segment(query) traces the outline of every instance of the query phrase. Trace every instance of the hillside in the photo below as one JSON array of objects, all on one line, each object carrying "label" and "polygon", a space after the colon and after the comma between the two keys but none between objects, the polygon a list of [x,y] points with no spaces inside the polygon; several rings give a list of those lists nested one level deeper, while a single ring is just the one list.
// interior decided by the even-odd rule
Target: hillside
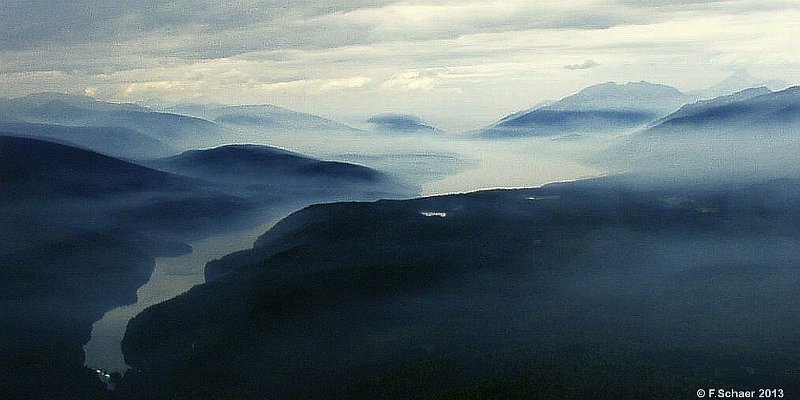
[{"label": "hillside", "polygon": [[800,86],[794,86],[774,93],[765,87],[748,89],[734,94],[687,105],[660,120],[643,134],[656,134],[669,131],[693,131],[697,133],[708,133],[737,132],[750,129],[768,131],[782,131],[786,128],[790,129],[800,121]]},{"label": "hillside", "polygon": [[435,133],[440,132],[440,130],[422,120],[416,116],[404,114],[383,114],[370,117],[365,122],[371,125],[372,129],[380,132],[399,133]]},{"label": "hillside", "polygon": [[36,197],[42,199],[54,199],[67,196],[84,197],[101,197],[140,191],[171,190],[188,187],[188,179],[153,170],[134,164],[90,151],[46,141],[20,137],[0,136],[0,180],[3,184],[0,188],[0,197]]},{"label": "hillside", "polygon": [[142,159],[167,156],[175,152],[172,148],[161,141],[150,136],[129,128],[119,127],[84,126],[73,126],[40,124],[20,122],[0,122],[0,131],[11,135],[35,138],[53,141],[78,147],[116,157],[130,159]]},{"label": "hillside", "polygon": [[797,381],[784,374],[800,356],[790,349],[776,355],[774,348],[795,349],[798,340],[785,334],[799,322],[793,311],[798,302],[791,294],[798,276],[792,261],[798,256],[798,181],[784,180],[721,189],[641,187],[614,178],[594,181],[549,185],[539,189],[503,190],[402,201],[332,204],[309,207],[283,220],[259,240],[252,251],[234,254],[214,263],[210,281],[180,297],[146,310],[130,322],[123,346],[126,358],[138,371],[128,377],[119,394],[133,398],[193,397],[201,394],[212,397],[347,398],[598,398],[677,398],[699,386],[772,385],[798,390]]},{"label": "hillside", "polygon": [[553,136],[571,134],[621,133],[634,128],[641,127],[677,109],[692,98],[669,86],[644,82],[628,83],[622,85],[610,82],[588,87],[572,95],[553,103],[525,112],[517,112],[480,131],[478,137],[494,139],[536,136]]},{"label": "hillside", "polygon": [[49,93],[40,93],[2,101],[0,103],[0,117],[3,121],[76,127],[121,128],[138,132],[178,149],[190,148],[219,142],[224,132],[220,127],[209,121],[198,118],[174,114],[158,112],[136,105],[104,102],[83,96]]},{"label": "hillside", "polygon": [[257,205],[239,197],[218,192],[205,183],[155,170],[78,148],[29,138],[0,136],[0,237],[0,347],[4,356],[0,362],[0,386],[10,398],[76,396],[83,398],[104,398],[106,394],[94,371],[85,368],[82,345],[88,340],[93,323],[114,307],[135,301],[137,288],[146,282],[153,267],[154,258],[188,251],[184,241],[240,223]]},{"label": "hillside", "polygon": [[356,129],[329,119],[276,106],[271,104],[251,105],[210,106],[195,104],[186,104],[167,108],[167,111],[207,119],[223,125],[242,128],[257,128],[265,130],[324,131],[332,131],[355,132]]},{"label": "hillside", "polygon": [[661,119],[642,131],[621,139],[595,157],[594,161],[605,168],[644,174],[656,179],[667,179],[677,182],[692,181],[708,179],[728,181],[756,181],[800,174],[797,163],[800,156],[796,143],[800,136],[800,87],[793,87],[777,92],[771,92],[764,88],[749,89],[732,95],[686,105],[674,113]]}]

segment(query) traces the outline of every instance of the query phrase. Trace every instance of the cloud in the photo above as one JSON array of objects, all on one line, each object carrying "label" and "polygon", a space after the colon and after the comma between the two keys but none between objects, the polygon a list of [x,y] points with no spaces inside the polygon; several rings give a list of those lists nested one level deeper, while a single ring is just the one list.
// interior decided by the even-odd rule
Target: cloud
[{"label": "cloud", "polygon": [[0,47],[7,49],[25,49],[58,45],[68,45],[92,43],[117,43],[153,37],[152,45],[158,46],[159,38],[169,37],[192,31],[199,31],[208,35],[271,23],[285,28],[296,21],[329,13],[342,12],[362,7],[369,7],[386,3],[379,0],[351,0],[327,1],[322,4],[311,1],[289,0],[242,0],[221,2],[214,0],[176,0],[167,2],[159,0],[132,0],[118,1],[94,0],[1,0],[0,5]]},{"label": "cloud", "polygon": [[[255,78],[241,79],[248,75],[237,73],[237,78],[232,81],[221,75],[215,78],[208,79],[198,76],[175,80],[158,80],[111,84],[106,87],[103,94],[108,98],[119,101],[132,101],[138,99],[164,99],[184,101],[201,100],[209,99],[209,93],[223,92],[240,98],[257,99],[264,96],[303,93],[309,95],[316,95],[360,88],[371,82],[371,78],[359,76],[325,79],[304,79],[272,82],[262,81]],[[91,87],[92,95],[100,94],[100,89]]]},{"label": "cloud", "polygon": [[593,60],[587,60],[582,63],[578,64],[572,64],[566,65],[562,68],[572,70],[584,70],[592,68],[601,65]]},{"label": "cloud", "polygon": [[412,91],[427,92],[432,90],[440,79],[449,73],[448,68],[430,68],[428,69],[423,69],[406,71],[396,74],[389,79],[383,82],[380,87],[385,90],[409,92]]},{"label": "cloud", "polygon": [[319,81],[313,91],[318,92],[324,92],[345,89],[361,88],[371,81],[371,78],[362,76],[358,76],[354,77],[342,78],[323,80]]},{"label": "cloud", "polygon": [[406,40],[438,38],[451,38],[481,32],[497,32],[533,29],[604,29],[615,26],[641,22],[648,17],[645,13],[632,14],[608,7],[597,7],[594,0],[574,0],[567,4],[562,1],[545,0],[534,2],[519,0],[493,1],[449,1],[409,3],[405,2],[389,4],[382,7],[356,9],[349,12],[329,15],[320,20],[327,21],[334,21],[338,24],[359,26],[367,28],[370,35],[377,38],[389,38]]},{"label": "cloud", "polygon": [[758,10],[775,10],[793,8],[798,8],[797,2],[793,0],[775,0],[767,2],[756,0],[616,0],[616,3],[620,5],[644,8],[666,8],[679,9],[683,11],[694,10],[699,9],[709,11],[724,11],[727,13],[735,13],[745,11]]},{"label": "cloud", "polygon": [[[176,101],[196,99],[224,103],[271,102],[308,111],[323,110],[334,116],[345,103],[347,110],[364,109],[366,115],[388,110],[425,110],[490,119],[547,98],[558,98],[598,80],[623,82],[646,79],[698,90],[723,79],[732,67],[744,68],[761,78],[798,81],[800,3],[795,0],[662,0],[545,0],[533,2],[525,0],[337,0],[322,2],[303,0],[241,0],[220,2],[213,0],[126,0],[112,3],[105,0],[0,0],[0,96],[14,96],[37,91],[65,91],[82,93],[89,87],[97,98],[128,100],[163,98]],[[598,61],[604,65],[589,74],[577,74],[573,71],[597,66]]]},{"label": "cloud", "polygon": [[[242,0],[222,2],[211,0],[178,0],[167,2],[152,0],[130,0],[115,2],[100,0],[0,0],[0,55],[2,72],[16,72],[36,70],[58,70],[94,74],[204,60],[230,58],[251,53],[304,50],[326,50],[404,42],[417,44],[424,50],[429,43],[478,35],[540,31],[598,31],[657,23],[677,18],[686,18],[689,13],[721,14],[748,12],[754,9],[798,7],[797,2],[776,0],[767,4],[753,0],[728,0],[722,3],[715,0],[668,0],[655,7],[653,0],[575,0],[568,2],[557,0],[528,1],[524,0],[465,1],[445,0],[340,0],[321,2],[298,0]],[[501,42],[496,48],[482,48],[482,52],[501,52],[506,49]]]},{"label": "cloud", "polygon": [[498,32],[531,29],[603,29],[614,26],[646,22],[650,14],[642,12],[632,13],[610,7],[598,7],[595,0],[575,0],[564,6],[562,1],[547,0],[536,2],[517,0],[493,1],[461,1],[441,0],[413,1],[367,0],[320,2],[293,0],[240,0],[233,2],[221,2],[210,0],[179,0],[167,2],[152,0],[131,0],[116,2],[101,0],[75,0],[67,2],[54,0],[2,0],[4,12],[0,13],[0,50],[21,50],[46,49],[93,45],[106,51],[113,51],[116,45],[132,45],[146,55],[190,59],[222,58],[260,50],[332,48],[389,41],[411,41],[452,38],[482,32]]},{"label": "cloud", "polygon": [[[749,12],[755,10],[800,8],[800,4],[792,0],[777,0],[766,2],[755,0],[619,0],[609,1],[587,0],[543,0],[534,2],[523,0],[456,1],[452,0],[338,0],[322,2],[303,0],[242,0],[221,2],[213,0],[131,0],[111,2],[104,0],[0,0],[0,51],[36,50],[43,55],[38,60],[46,62],[50,56],[67,48],[90,46],[81,52],[69,52],[73,57],[61,61],[67,64],[78,63],[77,58],[88,64],[94,57],[75,57],[75,54],[100,53],[110,59],[135,52],[147,58],[180,58],[190,60],[232,57],[243,53],[287,49],[324,49],[398,41],[424,41],[456,38],[477,33],[515,32],[529,30],[598,30],[642,24],[656,23],[685,16],[690,12],[724,14]],[[0,54],[6,60],[15,58]]]}]

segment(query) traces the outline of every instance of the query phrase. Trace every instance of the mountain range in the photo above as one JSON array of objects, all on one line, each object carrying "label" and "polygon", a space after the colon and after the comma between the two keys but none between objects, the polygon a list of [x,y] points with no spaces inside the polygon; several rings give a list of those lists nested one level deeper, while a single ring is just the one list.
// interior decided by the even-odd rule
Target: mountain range
[{"label": "mountain range", "polygon": [[185,115],[189,115],[210,120],[222,125],[243,128],[256,128],[265,130],[315,131],[356,132],[356,129],[338,122],[321,117],[284,108],[270,104],[226,106],[212,106],[197,104],[184,104],[170,107],[164,110]]},{"label": "mountain range", "polygon": [[800,121],[800,86],[795,86],[774,93],[766,87],[748,89],[729,95],[685,105],[675,112],[654,123],[645,133],[652,134],[658,134],[665,131],[675,131],[700,130],[707,132],[720,133],[745,130],[764,131],[783,131],[784,127],[788,129],[797,129]]},{"label": "mountain range", "polygon": [[670,113],[690,101],[692,97],[666,85],[643,82],[620,84],[610,82],[588,87],[573,95],[564,98],[554,103],[525,112],[514,113],[479,132],[478,137],[490,139],[539,136],[555,136],[569,134],[619,133],[646,126],[649,123]]},{"label": "mountain range", "polygon": [[81,126],[75,126],[20,122],[0,121],[0,132],[12,133],[17,136],[23,136],[48,140],[92,150],[104,154],[127,159],[142,159],[172,155],[176,150],[162,141],[133,129],[125,127]]},{"label": "mountain range", "polygon": [[[477,133],[478,140],[456,142],[450,155],[379,147],[403,136],[371,135],[331,120],[270,105],[232,106],[187,105],[160,111],[138,105],[103,102],[88,97],[47,93],[0,101],[0,283],[0,387],[8,398],[154,399],[171,398],[516,398],[544,397],[597,398],[597,392],[616,398],[640,398],[656,392],[667,398],[686,397],[686,387],[773,386],[799,391],[793,374],[800,345],[789,332],[800,323],[795,316],[798,246],[800,87],[758,86],[704,100],[665,85],[638,83],[594,85],[561,100],[510,115]],[[508,149],[493,139],[603,135],[595,161],[601,171],[626,174],[527,189],[497,190],[405,200],[416,192],[398,183],[398,177],[361,165],[313,157],[277,147],[238,143],[243,137],[269,143],[271,131],[302,145],[303,131],[364,141],[347,159],[398,168],[403,178],[424,184],[494,160],[462,161],[462,155],[495,153],[501,163]],[[148,280],[156,258],[187,253],[191,241],[252,226],[298,209],[263,235],[251,249],[227,255],[206,265],[206,284],[149,309],[131,321],[122,346],[131,369],[110,393],[82,363],[92,324],[113,308],[136,300],[137,289]],[[370,117],[375,132],[440,132],[414,115],[392,114]]]},{"label": "mountain range", "polygon": [[800,181],[782,180],[720,188],[640,186],[617,177],[548,185],[538,189],[500,190],[399,201],[315,205],[287,217],[258,240],[252,250],[233,254],[207,265],[208,282],[179,297],[147,309],[130,321],[122,346],[127,359],[135,369],[117,389],[122,398],[263,397],[288,398],[459,398],[597,398],[599,392],[615,398],[676,398],[699,386],[772,385],[799,390],[798,381],[790,373],[797,355],[773,350],[796,348],[797,340],[789,333],[800,321],[795,314],[796,258]]},{"label": "mountain range", "polygon": [[[132,130],[175,149],[192,148],[218,140],[222,132],[219,126],[209,121],[189,116],[158,112],[138,105],[103,102],[84,96],[53,93],[39,93],[0,102],[0,120],[8,122],[24,122],[33,124],[78,127],[90,127],[99,128],[98,133],[118,134],[120,127],[129,135]],[[53,127],[43,127],[44,137],[52,137],[52,131],[61,128]],[[123,153],[137,150],[123,149]],[[164,154],[154,154],[159,157]]]},{"label": "mountain range", "polygon": [[[110,309],[136,301],[136,290],[149,280],[154,258],[190,252],[186,242],[256,224],[265,219],[275,218],[288,208],[293,209],[322,201],[362,200],[411,195],[381,173],[361,166],[318,160],[275,149],[255,146],[235,146],[191,152],[158,162],[164,169],[174,169],[187,175],[159,170],[75,147],[37,139],[0,135],[0,256],[0,349],[4,350],[0,366],[0,386],[10,398],[41,398],[50,397],[104,399],[108,394],[94,372],[84,367],[83,344],[87,342],[94,322]],[[239,173],[248,176],[243,184]],[[273,158],[273,164],[260,162]]]},{"label": "mountain range", "polygon": [[794,86],[774,93],[765,87],[749,89],[730,95],[685,105],[675,112],[656,121],[640,132],[622,138],[598,155],[596,162],[613,169],[680,181],[688,179],[759,180],[800,174],[797,163],[800,155],[795,144],[800,136],[800,86]]}]

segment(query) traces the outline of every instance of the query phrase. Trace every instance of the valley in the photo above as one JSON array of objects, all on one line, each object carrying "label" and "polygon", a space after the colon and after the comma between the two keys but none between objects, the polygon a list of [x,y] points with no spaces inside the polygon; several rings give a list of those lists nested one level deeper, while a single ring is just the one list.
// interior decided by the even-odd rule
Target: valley
[{"label": "valley", "polygon": [[[364,119],[368,130],[271,105],[229,106],[186,104],[162,110],[48,92],[0,102],[0,283],[3,289],[0,382],[14,398],[147,399],[180,398],[529,398],[535,394],[546,398],[591,398],[601,387],[606,396],[631,399],[652,392],[670,398],[692,395],[687,388],[737,385],[779,385],[788,390],[800,390],[794,377],[797,320],[791,314],[796,286],[798,180],[796,141],[800,134],[797,86],[775,91],[759,86],[705,101],[664,85],[640,83],[594,85],[558,101],[506,117],[478,131],[448,133],[411,114],[380,114]],[[625,384],[634,373],[641,379],[635,388]]]}]

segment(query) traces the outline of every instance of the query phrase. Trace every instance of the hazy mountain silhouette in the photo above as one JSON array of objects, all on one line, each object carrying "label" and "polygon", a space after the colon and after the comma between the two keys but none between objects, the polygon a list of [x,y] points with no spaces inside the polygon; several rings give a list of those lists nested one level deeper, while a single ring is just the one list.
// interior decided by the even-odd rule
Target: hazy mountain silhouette
[{"label": "hazy mountain silhouette", "polygon": [[235,182],[250,181],[263,181],[276,178],[285,179],[291,176],[295,178],[323,178],[362,181],[366,183],[379,181],[386,178],[383,174],[370,168],[348,163],[318,160],[285,150],[267,146],[253,145],[227,145],[205,150],[190,150],[179,155],[154,161],[150,164],[164,170],[211,180],[223,179]]},{"label": "hazy mountain silhouette", "polygon": [[780,130],[783,125],[795,126],[800,119],[800,86],[794,86],[775,93],[764,87],[747,89],[734,94],[691,104],[685,106],[654,124],[646,133],[656,134],[668,130],[701,130],[705,132],[727,132],[745,130],[770,131],[776,129]]},{"label": "hazy mountain silhouette", "polygon": [[499,121],[504,121],[514,119],[530,112],[537,109],[546,107],[555,103],[556,103],[556,100],[545,100],[535,104],[534,106],[519,110],[509,114],[499,119]]},{"label": "hazy mountain silhouette", "polygon": [[742,91],[749,88],[765,87],[773,91],[780,91],[792,85],[788,83],[778,80],[764,80],[753,77],[743,70],[739,70],[724,79],[711,87],[690,93],[700,99],[710,99],[725,96]]},{"label": "hazy mountain silhouette", "polygon": [[528,111],[515,113],[480,131],[479,136],[486,138],[502,138],[532,136],[549,136],[579,133],[594,133],[621,132],[645,125],[677,109],[682,105],[691,100],[691,97],[669,86],[644,82],[628,83],[622,85],[611,82],[588,87],[555,103]]},{"label": "hazy mountain silhouette", "polygon": [[64,196],[105,196],[137,191],[148,191],[186,187],[189,180],[86,150],[45,141],[18,137],[0,136],[0,181],[4,183],[0,189],[0,196],[39,196],[43,199],[52,199]]},{"label": "hazy mountain silhouette", "polygon": [[700,386],[773,385],[799,390],[798,381],[784,371],[793,368],[795,356],[773,350],[797,348],[794,336],[785,334],[799,323],[793,289],[798,275],[794,261],[799,255],[800,181],[782,180],[718,189],[698,187],[647,187],[616,178],[544,186],[540,189],[502,190],[401,201],[316,205],[291,215],[260,238],[252,251],[238,253],[209,264],[211,281],[181,296],[146,310],[130,322],[123,345],[127,361],[136,368],[117,391],[122,398],[219,397],[260,398],[527,398],[538,397],[601,398],[678,397]]},{"label": "hazy mountain silhouette", "polygon": [[174,149],[157,139],[129,128],[117,127],[73,126],[40,124],[21,122],[0,122],[0,132],[4,132],[19,136],[23,136],[54,141],[79,147],[116,157],[130,159],[143,159],[167,156],[176,153]]},{"label": "hazy mountain silhouette", "polygon": [[407,133],[423,133],[427,132],[431,133],[440,132],[438,129],[426,123],[416,116],[405,114],[383,114],[370,117],[365,122],[371,125],[374,130],[386,132]]},{"label": "hazy mountain silhouette", "polygon": [[35,93],[12,99],[4,99],[4,107],[8,107],[24,114],[25,110],[20,110],[16,108],[23,106],[27,108],[31,111],[45,109],[50,109],[54,111],[61,111],[61,113],[54,113],[53,118],[68,116],[70,112],[80,115],[80,110],[103,111],[109,112],[116,111],[151,112],[151,110],[142,106],[130,103],[114,103],[102,101],[84,95],[53,92],[42,92],[40,93]]},{"label": "hazy mountain silhouette", "polygon": [[797,161],[800,156],[796,143],[800,136],[800,87],[796,86],[777,92],[772,92],[765,88],[753,88],[730,95],[687,105],[658,121],[645,130],[625,138],[595,158],[598,163],[625,171],[634,171],[661,179],[668,178],[677,182],[697,179],[756,180],[800,175]]},{"label": "hazy mountain silhouette", "polygon": [[256,127],[264,129],[283,130],[294,130],[301,131],[305,130],[320,131],[328,130],[335,131],[357,131],[356,129],[329,119],[268,104],[256,105],[216,106],[193,104],[186,104],[167,108],[168,111],[182,114],[195,116],[214,121],[220,124],[237,127]]},{"label": "hazy mountain silhouette", "polygon": [[158,112],[137,105],[108,103],[83,96],[49,93],[40,93],[0,102],[0,114],[6,121],[54,125],[112,128],[124,128],[142,133],[177,149],[191,148],[218,142],[224,131],[214,123],[198,118]]}]

